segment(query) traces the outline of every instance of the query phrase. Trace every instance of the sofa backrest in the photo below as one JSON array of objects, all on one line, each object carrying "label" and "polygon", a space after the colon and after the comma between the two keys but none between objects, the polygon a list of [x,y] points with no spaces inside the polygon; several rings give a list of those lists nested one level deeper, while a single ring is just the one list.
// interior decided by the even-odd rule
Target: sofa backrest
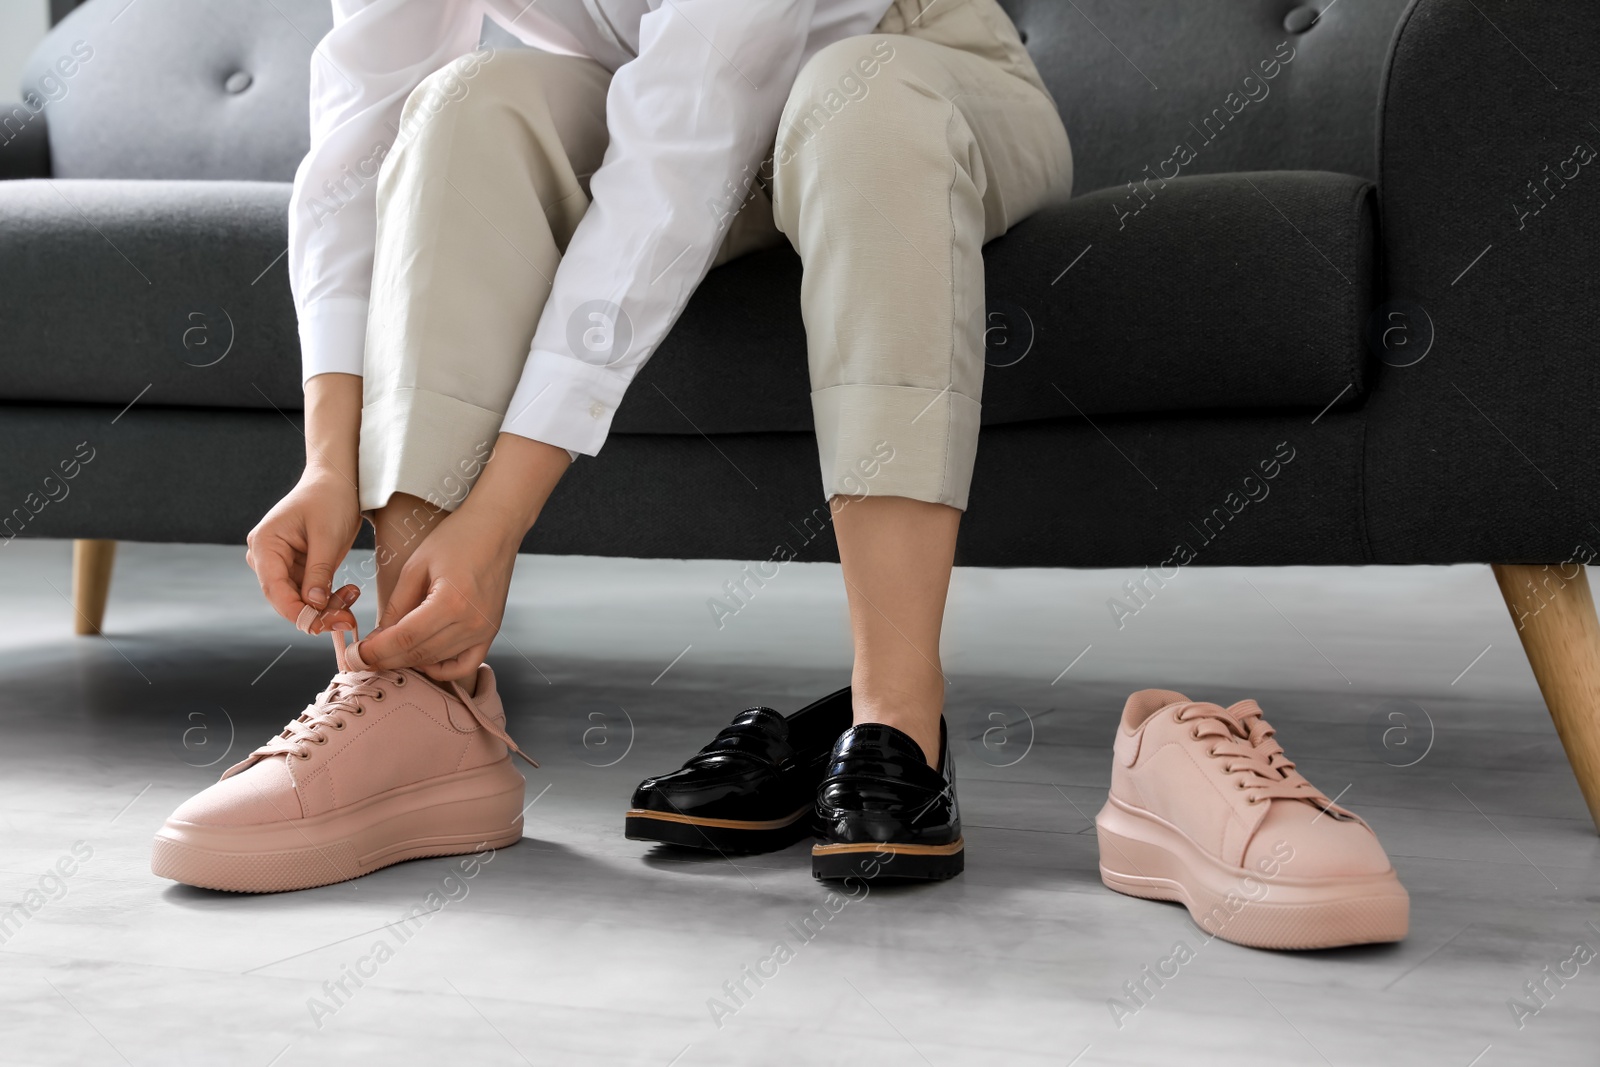
[{"label": "sofa backrest", "polygon": [[90,178],[290,180],[308,148],[309,61],[313,47],[333,26],[330,0],[89,0],[57,24],[30,56],[21,88],[27,110],[43,107],[50,141],[52,173],[57,177]]},{"label": "sofa backrest", "polygon": [[1075,192],[1086,192],[1165,172],[1170,178],[1186,144],[1194,157],[1177,169],[1183,174],[1285,169],[1331,170],[1375,179],[1376,114],[1388,45],[1409,0],[1318,0],[1302,5],[1293,0],[1001,0],[1022,34],[1063,115],[1074,148]]},{"label": "sofa backrest", "polygon": [[[1291,0],[1001,0],[1023,34],[1061,109],[1073,143],[1078,193],[1151,176],[1273,169],[1322,169],[1374,177],[1376,107],[1388,41],[1408,0],[1320,0],[1297,8]],[[31,57],[22,89],[31,106],[46,108],[54,174],[64,177],[92,177],[289,180],[307,148],[308,63],[312,48],[331,26],[330,0],[90,0],[54,29]]]}]

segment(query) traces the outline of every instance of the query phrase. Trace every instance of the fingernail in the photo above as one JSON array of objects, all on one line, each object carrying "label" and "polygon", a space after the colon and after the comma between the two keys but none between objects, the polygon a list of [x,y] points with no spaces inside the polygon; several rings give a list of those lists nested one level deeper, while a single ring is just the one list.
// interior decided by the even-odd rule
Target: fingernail
[{"label": "fingernail", "polygon": [[349,623],[342,621],[338,621],[332,624],[332,630],[340,632],[345,632],[353,629]]},{"label": "fingernail", "polygon": [[319,587],[308,590],[306,594],[306,601],[319,608],[325,607],[328,599],[328,595],[327,591]]}]

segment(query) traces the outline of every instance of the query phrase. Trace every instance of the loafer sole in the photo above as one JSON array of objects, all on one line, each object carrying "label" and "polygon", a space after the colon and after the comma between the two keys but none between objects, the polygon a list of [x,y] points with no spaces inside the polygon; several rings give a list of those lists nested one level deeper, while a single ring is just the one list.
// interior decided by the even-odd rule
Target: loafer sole
[{"label": "loafer sole", "polygon": [[151,866],[153,874],[196,887],[239,893],[267,893],[311,888],[356,878],[386,866],[414,858],[463,854],[511,845],[522,838],[524,779],[508,758],[490,765],[390,790],[348,807],[319,816],[251,826],[216,826],[168,820],[155,837]]},{"label": "loafer sole", "polygon": [[872,881],[944,881],[964,871],[964,839],[959,839],[946,845],[875,842],[863,843],[828,843],[813,846],[813,877],[821,881],[840,881],[852,877]]},{"label": "loafer sole", "polygon": [[773,820],[759,821],[710,818],[642,809],[628,809],[625,818],[625,836],[630,840],[648,841],[682,847],[748,854],[778,850],[814,834],[810,818],[814,808],[808,805],[787,816]]},{"label": "loafer sole", "polygon": [[1316,878],[1271,877],[1245,868],[1232,868],[1199,848],[1185,834],[1149,813],[1110,799],[1096,818],[1102,881],[1111,889],[1134,897],[1180,902],[1206,933],[1248,947],[1283,950],[1316,949],[1402,940],[1408,932],[1409,897],[1393,870],[1374,875]]}]

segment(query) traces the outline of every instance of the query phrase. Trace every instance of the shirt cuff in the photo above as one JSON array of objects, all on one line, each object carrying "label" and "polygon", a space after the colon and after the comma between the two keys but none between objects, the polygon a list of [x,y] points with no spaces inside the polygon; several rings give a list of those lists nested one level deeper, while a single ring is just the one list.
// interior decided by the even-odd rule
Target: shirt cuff
[{"label": "shirt cuff", "polygon": [[357,297],[335,297],[321,300],[302,309],[299,316],[299,335],[302,355],[303,383],[319,374],[333,372],[362,376],[364,367],[364,349],[368,310],[368,300]]},{"label": "shirt cuff", "polygon": [[534,348],[530,353],[501,431],[510,433],[566,449],[570,453],[597,456],[609,432],[613,416],[627,388],[629,377],[612,369],[590,364],[559,353]]}]

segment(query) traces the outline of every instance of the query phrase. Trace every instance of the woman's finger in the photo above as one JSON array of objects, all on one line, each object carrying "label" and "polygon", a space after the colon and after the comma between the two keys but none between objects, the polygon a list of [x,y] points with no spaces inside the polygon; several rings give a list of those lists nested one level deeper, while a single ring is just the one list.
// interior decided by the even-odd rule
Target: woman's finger
[{"label": "woman's finger", "polygon": [[442,662],[418,668],[423,673],[434,680],[442,682],[463,680],[471,677],[476,673],[478,666],[484,662],[489,646],[489,642],[479,642],[456,656]]},{"label": "woman's finger", "polygon": [[300,598],[298,586],[291,580],[290,573],[296,554],[295,550],[279,537],[270,536],[256,540],[251,547],[249,560],[256,574],[263,594],[275,611],[292,622],[297,622],[304,605]]},{"label": "woman's finger", "polygon": [[456,620],[455,616],[441,606],[437,600],[429,598],[391,624],[378,627],[369,633],[360,643],[358,654],[363,662],[382,669],[395,669],[414,666],[424,662],[416,654],[418,650]]},{"label": "woman's finger", "polygon": [[318,636],[333,631],[356,631],[358,624],[352,612],[345,610],[333,610],[329,609],[317,614],[306,631],[309,635]]},{"label": "woman's finger", "polygon": [[417,667],[434,664],[451,658],[483,639],[483,618],[449,582],[434,583],[425,600],[393,625],[379,628],[362,641],[359,654],[365,662],[386,668]]},{"label": "woman's finger", "polygon": [[478,635],[471,632],[458,620],[439,610],[430,610],[430,605],[426,602],[394,626],[374,631],[361,641],[358,653],[364,662],[380,669],[421,668],[451,657],[474,641]]},{"label": "woman's finger", "polygon": [[300,578],[301,600],[321,610],[331,607],[329,602],[334,574],[350,548],[353,538],[341,533],[318,529],[310,532],[304,564]]},{"label": "woman's finger", "polygon": [[357,625],[353,612],[349,610],[360,596],[361,591],[359,587],[353,584],[348,584],[329,595],[326,608],[312,617],[306,629],[309,634],[320,635],[334,629],[355,630]]},{"label": "woman's finger", "polygon": [[453,660],[483,641],[481,628],[462,619],[449,625],[414,649],[407,657],[413,661],[406,665],[427,674],[428,669]]}]

